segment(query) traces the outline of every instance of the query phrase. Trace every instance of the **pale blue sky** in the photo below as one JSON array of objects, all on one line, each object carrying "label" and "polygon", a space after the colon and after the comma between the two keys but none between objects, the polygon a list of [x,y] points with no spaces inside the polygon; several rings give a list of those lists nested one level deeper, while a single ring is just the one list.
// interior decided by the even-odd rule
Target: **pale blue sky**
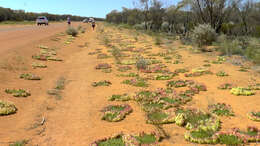
[{"label": "pale blue sky", "polygon": [[[120,10],[121,10],[122,7],[133,8],[133,0],[0,0],[0,7],[2,7],[14,9],[22,9],[26,11],[27,12],[46,12],[56,14],[69,14],[83,16],[88,16],[101,17],[105,18],[106,14],[115,9]],[[175,3],[180,0],[168,0],[168,3]]]}]

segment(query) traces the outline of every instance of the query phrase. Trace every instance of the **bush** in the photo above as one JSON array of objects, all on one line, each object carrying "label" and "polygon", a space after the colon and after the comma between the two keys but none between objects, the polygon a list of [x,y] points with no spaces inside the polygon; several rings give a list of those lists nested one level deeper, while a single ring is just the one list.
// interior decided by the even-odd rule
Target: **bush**
[{"label": "bush", "polygon": [[25,146],[28,142],[28,140],[23,140],[21,141],[17,141],[9,145],[10,146]]},{"label": "bush", "polygon": [[221,32],[223,32],[225,34],[231,34],[232,29],[236,26],[232,23],[225,23],[223,24],[222,24],[221,28]]},{"label": "bush", "polygon": [[143,70],[147,69],[148,65],[148,61],[142,57],[138,58],[138,59],[136,63],[136,66],[138,70],[143,69]]},{"label": "bush", "polygon": [[233,38],[229,38],[225,35],[220,35],[217,40],[217,45],[219,46],[219,50],[223,55],[227,55],[230,56],[236,54],[238,55],[245,56],[250,60],[257,64],[260,64],[260,43],[257,39],[257,38],[239,37]]},{"label": "bush", "polygon": [[145,27],[144,23],[140,24],[136,24],[134,25],[134,29],[139,30],[144,30],[145,28]]},{"label": "bush", "polygon": [[192,33],[192,38],[193,42],[197,44],[200,47],[204,45],[209,45],[214,41],[216,40],[216,33],[214,29],[208,24],[201,24],[194,28],[194,29]]},{"label": "bush", "polygon": [[17,109],[14,104],[9,102],[3,101],[0,100],[0,116],[5,115],[14,114],[17,110]]},{"label": "bush", "polygon": [[120,59],[118,58],[122,57],[122,54],[119,48],[115,47],[112,47],[112,55],[113,55],[115,59]]},{"label": "bush", "polygon": [[256,37],[260,37],[260,25],[259,25],[255,27],[255,35]]},{"label": "bush", "polygon": [[242,44],[241,46],[241,43],[237,38],[233,40],[228,39],[226,35],[223,34],[221,35],[217,38],[218,47],[219,45],[219,51],[223,54],[221,55],[226,55],[230,56],[234,54],[237,54],[242,55],[244,53],[243,46]]},{"label": "bush", "polygon": [[81,28],[81,33],[85,33],[86,31],[84,27],[82,30]]},{"label": "bush", "polygon": [[66,31],[67,34],[73,36],[73,37],[77,36],[78,32],[78,30],[72,27],[69,27]]},{"label": "bush", "polygon": [[255,38],[251,38],[249,41],[249,43],[245,53],[246,57],[250,59],[255,63],[260,64],[260,42]]},{"label": "bush", "polygon": [[161,40],[160,36],[155,36],[155,45],[160,46],[162,44],[162,40]]},{"label": "bush", "polygon": [[239,138],[237,136],[231,135],[221,135],[220,134],[219,139],[220,144],[224,144],[234,146],[238,145],[242,145],[243,141]]},{"label": "bush", "polygon": [[169,30],[169,23],[167,22],[163,22],[161,26],[161,30],[164,32],[168,32]]},{"label": "bush", "polygon": [[131,29],[132,28],[131,25],[127,24],[119,24],[118,27],[119,29],[123,28],[126,29]]}]

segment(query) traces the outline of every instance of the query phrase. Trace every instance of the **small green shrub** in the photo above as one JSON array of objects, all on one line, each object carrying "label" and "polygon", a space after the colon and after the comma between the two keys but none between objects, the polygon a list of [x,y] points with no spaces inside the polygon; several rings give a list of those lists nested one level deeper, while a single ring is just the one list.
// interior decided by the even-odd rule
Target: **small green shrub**
[{"label": "small green shrub", "polygon": [[93,82],[92,85],[93,87],[104,86],[110,86],[112,83],[109,81],[103,80],[105,81]]},{"label": "small green shrub", "polygon": [[250,68],[244,66],[240,66],[240,69],[237,71],[244,72],[248,72],[248,68],[249,70]]},{"label": "small green shrub", "polygon": [[140,144],[152,144],[156,142],[157,140],[155,136],[153,135],[143,134],[145,135],[139,136],[134,137],[138,140],[136,141],[139,141]]},{"label": "small green shrub", "polygon": [[55,89],[60,90],[64,90],[65,89],[65,85],[66,79],[63,77],[61,77],[57,80]]},{"label": "small green shrub", "polygon": [[216,103],[218,104],[209,105],[208,108],[210,112],[215,114],[219,116],[234,116],[234,114],[230,105],[227,105],[223,103]]},{"label": "small green shrub", "polygon": [[47,94],[55,97],[55,99],[60,100],[62,99],[61,92],[62,94],[61,90],[55,89],[51,89],[47,91]]},{"label": "small green shrub", "polygon": [[105,120],[109,122],[116,122],[120,121],[124,119],[126,115],[130,114],[132,111],[132,109],[130,105],[124,104],[126,105],[112,105],[108,106],[103,109],[102,108],[103,115],[102,120]]},{"label": "small green shrub", "polygon": [[112,50],[112,57],[113,55],[115,59],[120,59],[118,58],[122,57],[122,54],[119,48],[115,47],[113,47]]},{"label": "small green shrub", "polygon": [[256,83],[256,84],[249,85],[248,89],[249,88],[251,90],[260,90],[260,83]]},{"label": "small green shrub", "polygon": [[197,110],[184,110],[180,109],[176,111],[176,115],[177,115],[175,119],[176,124],[180,126],[184,126],[187,130],[194,129],[198,128],[207,131],[207,130],[216,131],[220,128],[220,120],[216,117],[212,115],[212,114]]},{"label": "small green shrub", "polygon": [[217,56],[217,59],[211,62],[214,64],[221,64],[226,61],[226,58],[223,56]]},{"label": "small green shrub", "polygon": [[217,88],[223,90],[230,89],[231,89],[235,86],[229,83],[226,83],[221,85]]},{"label": "small green shrub", "polygon": [[171,112],[164,111],[166,112],[160,111],[152,111],[148,113],[147,116],[147,123],[156,124],[162,124],[173,123],[175,120],[175,118]]},{"label": "small green shrub", "polygon": [[121,72],[124,72],[128,71],[132,69],[132,67],[128,66],[119,66],[117,70]]},{"label": "small green shrub", "polygon": [[206,67],[210,67],[212,65],[210,64],[205,64],[202,66]]},{"label": "small green shrub", "polygon": [[117,137],[115,138],[114,138],[103,141],[97,143],[98,146],[125,146],[125,144],[122,138],[123,137]]},{"label": "small green shrub", "polygon": [[173,87],[177,88],[182,87],[186,87],[188,85],[194,84],[194,82],[189,80],[179,80],[175,81],[170,81],[167,83],[167,87]]},{"label": "small green shrub", "polygon": [[250,89],[239,87],[235,87],[237,88],[232,88],[230,92],[232,93],[230,94],[233,94],[237,96],[241,95],[244,96],[250,96],[255,94],[255,92],[250,90]]},{"label": "small green shrub", "polygon": [[166,75],[157,75],[155,78],[155,80],[168,80],[172,79],[174,75],[170,75],[164,74]]},{"label": "small green shrub", "polygon": [[223,134],[225,135],[220,135],[219,138],[218,137],[220,143],[223,144],[229,145],[232,146],[242,145],[243,141],[236,136],[232,135],[227,135]]},{"label": "small green shrub", "polygon": [[252,120],[253,121],[255,121],[260,122],[260,111],[256,112],[250,112],[247,114],[248,118]]},{"label": "small green shrub", "polygon": [[128,101],[132,98],[127,94],[123,94],[121,95],[117,94],[115,95],[116,94],[112,95],[113,96],[109,97],[109,101]]},{"label": "small green shrub", "polygon": [[15,97],[27,97],[31,95],[32,94],[28,93],[30,92],[22,89],[7,89],[4,91],[8,94],[11,94]]},{"label": "small green shrub", "polygon": [[216,144],[218,139],[217,138],[214,134],[215,134],[215,132],[211,130],[207,130],[198,129],[191,131],[190,131],[185,134],[185,139],[191,142],[202,144]]},{"label": "small green shrub", "polygon": [[103,37],[103,42],[105,46],[109,47],[113,46],[111,44],[111,40],[106,36]]},{"label": "small green shrub", "polygon": [[192,137],[197,138],[206,138],[210,137],[215,133],[212,131],[208,131],[201,130],[197,131],[192,131],[191,133]]},{"label": "small green shrub", "polygon": [[17,109],[14,104],[9,102],[3,101],[0,100],[0,115],[7,115],[14,114],[17,110]]},{"label": "small green shrub", "polygon": [[208,74],[212,74],[212,72],[206,68],[194,68],[196,69],[192,69],[192,73],[187,73],[186,72],[185,77],[195,77],[204,75]]},{"label": "small green shrub", "polygon": [[152,132],[151,134],[147,134],[143,132],[138,134],[137,135],[125,134],[122,133],[114,135],[115,136],[103,138],[94,142],[89,145],[91,146],[141,146],[146,145],[148,146],[157,145],[159,141],[162,137],[160,133],[158,132]]},{"label": "small green shrub", "polygon": [[105,63],[101,63],[99,64],[94,68],[97,69],[108,69],[112,68],[110,64]]},{"label": "small green shrub", "polygon": [[116,76],[123,77],[139,77],[139,75],[135,73],[131,73],[127,74],[122,74]]},{"label": "small green shrub", "polygon": [[172,63],[175,64],[183,64],[184,62],[180,60],[176,60]]},{"label": "small green shrub", "polygon": [[98,53],[97,59],[106,59],[110,57],[107,55],[108,54],[103,53],[99,54]]},{"label": "small green shrub", "polygon": [[78,30],[72,27],[69,27],[66,31],[67,34],[72,36],[75,37],[78,35]]},{"label": "small green shrub", "polygon": [[102,69],[102,72],[107,73],[111,73],[112,71],[112,69],[110,68],[106,69]]},{"label": "small green shrub", "polygon": [[142,105],[142,109],[146,112],[149,112],[155,110],[159,110],[164,109],[164,104],[162,103],[145,103],[145,101]]},{"label": "small green shrub", "polygon": [[215,74],[220,77],[229,76],[228,74],[223,71],[220,71]]},{"label": "small green shrub", "polygon": [[24,146],[29,142],[27,140],[23,140],[21,141],[17,141],[9,145],[10,146]]},{"label": "small green shrub", "polygon": [[121,59],[120,64],[125,65],[133,65],[137,63],[137,61],[133,59],[129,59],[127,60],[122,60]]},{"label": "small green shrub", "polygon": [[179,68],[181,69],[177,69],[173,72],[180,73],[184,73],[189,72],[189,70],[184,68]]},{"label": "small green shrub", "polygon": [[26,74],[22,74],[21,73],[20,78],[27,80],[40,80],[42,79],[38,76],[28,73]]},{"label": "small green shrub", "polygon": [[36,62],[32,63],[32,66],[34,69],[39,68],[47,68],[47,65],[40,63],[34,63]]},{"label": "small green shrub", "polygon": [[126,80],[125,80],[121,83],[126,84],[138,87],[148,87],[149,85],[146,81],[145,79],[137,77],[136,79]]}]

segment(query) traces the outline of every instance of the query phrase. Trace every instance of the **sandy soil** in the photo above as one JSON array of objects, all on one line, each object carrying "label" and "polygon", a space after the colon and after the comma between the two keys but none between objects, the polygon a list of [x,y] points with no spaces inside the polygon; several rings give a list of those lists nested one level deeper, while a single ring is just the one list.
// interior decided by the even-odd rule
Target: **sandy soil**
[{"label": "sandy soil", "polygon": [[[139,105],[132,101],[128,102],[133,107],[133,113],[127,116],[123,121],[115,123],[111,123],[101,120],[102,113],[100,111],[103,107],[112,104],[118,104],[121,102],[108,102],[107,97],[113,94],[133,93],[141,89],[120,83],[125,79],[115,75],[121,73],[117,71],[113,58],[103,60],[97,59],[96,55],[88,55],[97,49],[101,49],[103,53],[107,53],[109,48],[105,47],[99,39],[103,35],[98,31],[93,31],[88,24],[81,25],[87,28],[85,33],[78,36],[72,44],[64,45],[68,36],[58,35],[67,28],[65,24],[56,24],[47,28],[22,27],[15,31],[0,31],[1,50],[0,69],[0,100],[12,101],[17,106],[18,110],[16,114],[0,117],[0,145],[4,146],[15,141],[26,139],[30,141],[28,145],[51,146],[79,146],[88,145],[95,140],[106,137],[121,132],[128,133],[151,132],[157,129],[153,126],[145,123],[145,113],[140,109]],[[203,83],[207,86],[208,91],[195,96],[189,106],[196,107],[207,111],[207,105],[218,102],[223,102],[231,105],[234,111],[236,116],[230,118],[222,117],[222,129],[226,130],[232,127],[236,127],[244,129],[249,125],[253,125],[260,128],[260,123],[254,122],[250,120],[246,117],[246,113],[252,110],[260,111],[260,93],[258,90],[255,96],[237,96],[231,95],[228,91],[218,90],[217,88],[221,83],[230,82],[240,86],[246,86],[252,83],[260,83],[260,79],[259,75],[252,71],[246,72],[238,72],[239,67],[226,63],[219,65],[211,65],[210,70],[215,73],[221,70],[227,72],[231,76],[221,78],[214,75],[209,75],[198,77],[188,78]],[[167,64],[168,68],[172,70],[185,67],[190,69],[202,66],[204,60],[215,60],[217,56],[206,54],[195,54],[190,52],[185,49],[178,49],[182,47],[178,42],[170,43],[171,47],[177,48],[179,54],[183,56],[183,60],[184,64]],[[152,45],[153,48],[152,53],[160,52],[162,48],[153,45],[154,43],[150,36],[144,35],[139,36],[142,41],[134,42],[134,32],[127,30],[118,30],[113,28],[105,27],[100,23],[98,27],[104,27],[104,31],[109,33],[115,45],[118,38],[122,38],[124,41],[133,42],[137,49],[145,44]],[[38,45],[48,46],[52,48],[57,48],[58,56],[65,61],[59,62],[42,62],[49,66],[45,69],[32,69],[31,63],[36,61],[30,57],[40,51]],[[172,124],[162,126],[170,136],[170,139],[163,140],[159,145],[166,146],[184,146],[195,145],[189,143],[184,140],[185,129]],[[53,88],[60,77],[64,77],[66,81],[65,89],[62,94],[59,100],[45,92]],[[15,98],[4,93],[5,88],[19,88],[28,89],[32,95],[26,98]],[[38,81],[30,81],[19,79],[19,74],[31,72],[40,76],[44,79]],[[95,67],[98,63],[106,63],[112,64],[113,69],[112,73],[108,74],[96,70]],[[112,82],[112,85],[108,87],[99,87],[95,88],[91,86],[93,81],[108,80]],[[165,87],[166,81],[149,81],[150,85],[149,89],[153,89]],[[182,74],[174,79],[187,79]],[[59,38],[59,41],[53,41],[53,38]],[[89,44],[84,47],[85,43]],[[41,125],[40,123],[45,120]]]}]

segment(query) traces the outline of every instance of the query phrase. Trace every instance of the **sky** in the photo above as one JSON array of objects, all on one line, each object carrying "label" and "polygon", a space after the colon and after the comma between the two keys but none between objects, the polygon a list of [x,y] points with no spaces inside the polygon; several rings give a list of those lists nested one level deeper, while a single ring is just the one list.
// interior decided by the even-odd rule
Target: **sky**
[{"label": "sky", "polygon": [[0,7],[2,7],[14,9],[21,9],[26,11],[27,12],[46,12],[56,14],[69,14],[83,16],[89,16],[100,17],[105,18],[106,14],[115,9],[119,10],[123,7],[127,7],[129,8],[133,7],[133,1],[131,0],[0,0]]},{"label": "sky", "polygon": [[[26,11],[27,12],[46,12],[54,14],[69,14],[81,16],[92,17],[96,17],[105,18],[106,14],[110,12],[115,9],[120,10],[124,7],[128,8],[132,8],[134,7],[133,2],[133,0],[0,0],[0,7],[10,8],[16,10],[21,9]],[[169,4],[170,3],[174,3],[179,0],[170,0]]]}]

